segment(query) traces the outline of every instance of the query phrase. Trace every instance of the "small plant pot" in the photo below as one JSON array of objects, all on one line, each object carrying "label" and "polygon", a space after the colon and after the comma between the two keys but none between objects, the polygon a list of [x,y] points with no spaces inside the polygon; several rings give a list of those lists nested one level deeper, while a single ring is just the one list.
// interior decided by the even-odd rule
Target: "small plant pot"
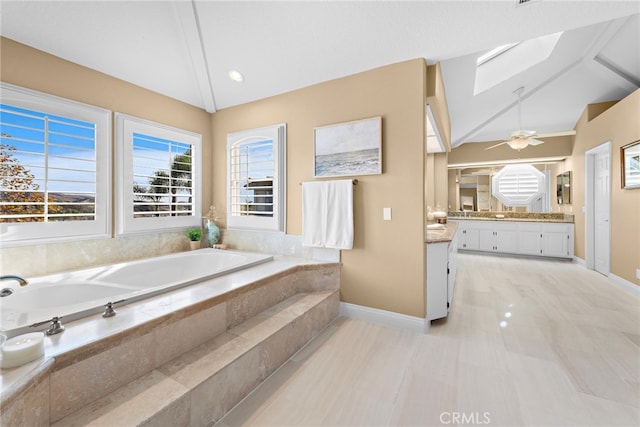
[{"label": "small plant pot", "polygon": [[199,241],[189,241],[191,250],[196,250],[200,248],[201,244],[201,242]]}]

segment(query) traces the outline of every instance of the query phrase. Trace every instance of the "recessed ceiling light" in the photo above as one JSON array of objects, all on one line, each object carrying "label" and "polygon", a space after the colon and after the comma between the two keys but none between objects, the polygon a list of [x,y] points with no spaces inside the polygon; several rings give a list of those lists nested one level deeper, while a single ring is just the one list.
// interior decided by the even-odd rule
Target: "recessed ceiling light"
[{"label": "recessed ceiling light", "polygon": [[236,70],[230,70],[228,73],[229,76],[231,80],[238,82],[243,82],[244,78],[242,74],[238,71]]}]

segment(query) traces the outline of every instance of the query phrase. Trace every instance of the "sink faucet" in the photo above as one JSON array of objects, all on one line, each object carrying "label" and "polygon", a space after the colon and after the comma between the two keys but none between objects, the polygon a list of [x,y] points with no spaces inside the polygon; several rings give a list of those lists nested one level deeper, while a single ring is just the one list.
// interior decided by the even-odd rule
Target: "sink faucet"
[{"label": "sink faucet", "polygon": [[22,286],[26,286],[28,283],[29,282],[25,279],[19,276],[15,275],[2,275],[4,276],[0,276],[0,281],[3,280],[17,280],[21,287]]}]

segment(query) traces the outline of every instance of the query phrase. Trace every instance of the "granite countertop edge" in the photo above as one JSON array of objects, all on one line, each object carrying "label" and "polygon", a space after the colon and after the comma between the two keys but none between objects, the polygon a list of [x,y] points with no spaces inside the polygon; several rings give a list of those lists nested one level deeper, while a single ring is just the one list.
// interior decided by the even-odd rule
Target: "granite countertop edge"
[{"label": "granite countertop edge", "polygon": [[458,228],[458,224],[454,222],[447,222],[446,224],[442,224],[445,228],[428,229],[427,227],[425,234],[425,244],[438,243],[443,243],[452,241]]},{"label": "granite countertop edge", "polygon": [[488,221],[511,222],[531,222],[554,223],[568,223],[572,224],[575,222],[573,220],[561,219],[550,219],[528,218],[512,218],[504,217],[506,218],[486,217],[448,217],[448,220],[453,221]]}]

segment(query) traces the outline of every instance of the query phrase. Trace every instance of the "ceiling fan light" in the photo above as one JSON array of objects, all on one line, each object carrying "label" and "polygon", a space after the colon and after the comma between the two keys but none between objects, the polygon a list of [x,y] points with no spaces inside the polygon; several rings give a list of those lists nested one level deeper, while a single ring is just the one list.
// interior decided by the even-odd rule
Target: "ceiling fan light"
[{"label": "ceiling fan light", "polygon": [[526,148],[529,144],[529,138],[515,138],[508,141],[507,142],[508,145],[513,149],[519,151],[522,149]]}]

